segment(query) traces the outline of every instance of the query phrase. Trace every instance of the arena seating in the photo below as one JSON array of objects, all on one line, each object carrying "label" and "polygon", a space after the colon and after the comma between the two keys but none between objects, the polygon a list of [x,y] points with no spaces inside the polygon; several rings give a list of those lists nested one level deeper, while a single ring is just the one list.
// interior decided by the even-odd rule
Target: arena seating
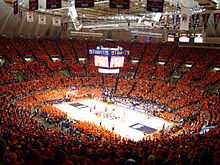
[{"label": "arena seating", "polygon": [[[165,164],[169,165],[176,164],[183,165],[187,164],[198,165],[212,164],[216,165],[220,163],[219,155],[220,147],[219,135],[220,107],[219,91],[220,73],[211,69],[220,65],[219,50],[210,49],[184,48],[163,43],[159,44],[152,43],[147,45],[139,43],[114,43],[105,41],[101,42],[82,40],[66,40],[62,41],[42,40],[8,39],[0,36],[0,57],[7,61],[0,69],[1,78],[0,85],[0,164],[7,164],[11,165],[24,164],[91,165],[133,164],[148,165]],[[85,122],[73,121],[67,118],[66,114],[51,106],[50,101],[64,98],[66,90],[70,86],[85,87],[92,87],[98,90],[104,87],[113,87],[118,83],[114,96],[135,97],[171,108],[173,111],[159,112],[155,115],[170,121],[177,123],[184,120],[176,129],[169,132],[162,132],[137,142],[121,138],[120,136],[106,130],[100,126]],[[118,76],[104,76],[103,80],[93,63],[93,59],[87,55],[87,48],[99,45],[114,47],[120,45],[131,52]],[[63,57],[63,61],[53,62],[49,57],[55,53]],[[24,54],[32,54],[36,59],[31,62],[24,62]],[[201,130],[206,126],[215,126],[208,133],[200,134]],[[83,65],[78,62],[79,56],[87,59]],[[67,69],[71,74],[70,78],[60,72]],[[135,64],[130,61],[139,58],[139,62]],[[18,75],[23,75],[25,79],[17,79]],[[179,75],[174,82],[173,75]],[[185,64],[193,64],[188,69]],[[162,65],[157,62],[164,61]]]}]

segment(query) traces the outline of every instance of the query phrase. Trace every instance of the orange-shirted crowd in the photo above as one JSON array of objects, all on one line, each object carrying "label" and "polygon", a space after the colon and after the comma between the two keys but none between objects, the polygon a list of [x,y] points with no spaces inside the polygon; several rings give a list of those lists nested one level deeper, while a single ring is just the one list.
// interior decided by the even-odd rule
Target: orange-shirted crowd
[{"label": "orange-shirted crowd", "polygon": [[[216,165],[220,164],[220,144],[219,109],[220,105],[219,94],[207,94],[203,89],[208,84],[212,84],[220,80],[219,72],[213,72],[205,71],[206,67],[211,65],[219,64],[219,58],[216,54],[216,50],[207,50],[212,56],[208,57],[201,55],[203,51],[192,48],[185,48],[189,54],[175,53],[171,56],[172,51],[167,52],[169,45],[161,48],[161,55],[154,52],[162,45],[153,44],[146,47],[147,51],[142,56],[136,55],[142,53],[138,48],[146,49],[143,45],[134,46],[127,46],[132,50],[131,59],[133,54],[144,62],[137,65],[131,64],[119,74],[119,79],[111,81],[107,85],[109,86],[118,81],[117,89],[115,95],[122,96],[132,96],[141,98],[171,108],[173,112],[158,112],[154,114],[167,120],[177,122],[182,119],[186,120],[181,127],[182,132],[177,134],[173,132],[163,132],[147,137],[141,141],[137,142],[122,138],[118,135],[106,130],[102,127],[86,122],[73,121],[69,119],[66,114],[51,106],[49,101],[62,99],[66,96],[69,87],[76,87],[80,88],[89,86],[92,90],[84,90],[83,94],[91,92],[100,96],[100,91],[104,84],[98,74],[94,74],[94,69],[85,70],[88,74],[83,74],[83,67],[78,64],[71,63],[70,61],[77,61],[74,57],[76,52],[82,53],[83,57],[87,58],[86,49],[85,45],[97,45],[92,43],[75,46],[75,51],[71,50],[72,45],[71,41],[59,42],[62,54],[69,60],[53,65],[46,64],[49,59],[49,55],[57,52],[53,45],[53,41],[42,40],[42,42],[36,42],[32,40],[27,41],[23,39],[14,39],[0,38],[0,56],[6,59],[9,63],[0,67],[1,78],[0,85],[0,164],[13,165],[42,165],[46,164],[65,165],[130,165],[134,164],[141,165],[201,165],[212,164]],[[27,47],[36,48],[31,51],[36,57],[36,61],[28,63],[22,62],[22,52],[19,56],[12,47],[13,43],[16,48],[26,52]],[[171,83],[165,80],[172,72],[177,72],[183,75],[177,83]],[[14,71],[26,74],[26,79],[20,83],[13,75]],[[60,68],[67,69],[67,68],[73,72],[73,76],[66,77],[58,73]],[[196,64],[189,70],[184,70],[180,61],[188,61]],[[163,66],[158,66],[153,63],[156,58],[165,60],[167,64]],[[215,126],[206,133],[199,134],[203,126]],[[126,75],[126,69],[131,73],[135,73],[131,76]],[[191,83],[195,78],[199,79],[193,84]],[[72,46],[77,45],[75,41]],[[125,63],[130,63],[128,59]],[[113,77],[105,79],[115,79]],[[93,61],[89,58],[88,62]],[[203,79],[197,78],[206,77]]]}]

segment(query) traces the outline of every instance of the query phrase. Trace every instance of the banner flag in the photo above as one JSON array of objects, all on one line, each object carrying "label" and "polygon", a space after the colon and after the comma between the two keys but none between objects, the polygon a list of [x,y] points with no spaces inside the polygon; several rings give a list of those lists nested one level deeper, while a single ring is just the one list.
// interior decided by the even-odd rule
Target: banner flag
[{"label": "banner flag", "polygon": [[220,22],[220,13],[214,13],[213,16],[214,14],[214,18],[215,30]]},{"label": "banner flag", "polygon": [[199,14],[195,14],[193,15],[192,16],[192,21],[191,26],[195,29],[197,26],[198,28],[199,22]]},{"label": "banner flag", "polygon": [[19,18],[22,19],[23,15],[23,11],[21,10],[19,10],[18,13]]},{"label": "banner flag", "polygon": [[41,24],[46,24],[46,15],[38,15],[38,23]]},{"label": "banner flag", "polygon": [[14,15],[18,14],[18,9],[19,11],[18,6],[18,0],[15,0],[13,3],[13,9]]},{"label": "banner flag", "polygon": [[27,12],[27,22],[34,22],[34,16],[32,12]]},{"label": "banner flag", "polygon": [[182,7],[181,9],[181,13],[180,26],[180,30],[183,30],[188,31],[189,30],[189,26],[190,18],[191,13],[189,8]]},{"label": "banner flag", "polygon": [[204,29],[207,29],[207,25],[210,15],[209,13],[206,13],[202,15],[203,21]]},{"label": "banner flag", "polygon": [[61,19],[58,17],[53,17],[53,20],[52,21],[54,26],[61,26]]},{"label": "banner flag", "polygon": [[61,26],[61,28],[63,32],[67,32],[68,30],[68,23],[62,23]]}]

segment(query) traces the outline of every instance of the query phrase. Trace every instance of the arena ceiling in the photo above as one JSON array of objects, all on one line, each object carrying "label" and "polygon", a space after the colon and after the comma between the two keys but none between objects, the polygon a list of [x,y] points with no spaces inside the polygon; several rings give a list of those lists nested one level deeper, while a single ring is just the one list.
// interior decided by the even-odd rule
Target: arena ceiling
[{"label": "arena ceiling", "polygon": [[[62,0],[62,8],[58,9],[49,10],[43,9],[38,9],[34,14],[45,14],[48,16],[57,16],[69,23],[70,25],[68,30],[71,31],[81,30],[86,31],[111,30],[127,30],[128,26],[128,21],[130,26],[136,29],[140,28],[141,29],[146,28],[155,31],[160,32],[161,28],[159,24],[157,24],[161,15],[162,14],[157,14],[146,11],[146,6],[147,0],[130,0],[130,10],[115,9],[109,8],[109,0],[95,0],[95,8],[76,8],[76,19],[69,19],[68,15],[69,9],[69,2],[66,0]],[[164,14],[169,12],[173,12],[179,10],[179,4],[184,5],[192,6],[196,6],[200,9],[203,9],[203,12],[211,12],[219,9],[220,5],[220,0],[165,0]],[[26,0],[19,0],[19,5],[20,9],[24,11],[28,11],[28,9],[24,2]],[[9,7],[12,7],[13,0],[4,0]],[[83,30],[78,26],[83,25]],[[3,27],[0,26],[0,34]]]},{"label": "arena ceiling", "polygon": [[[146,8],[147,0],[130,0],[130,9],[128,10],[121,10],[109,8],[109,0],[95,0],[95,6],[92,8],[77,8],[78,17],[83,18],[95,20],[103,16],[114,16],[120,14],[128,14],[133,15],[146,13]],[[177,9],[177,4],[192,5],[198,5],[209,10],[215,10],[220,9],[220,1],[218,0],[165,0],[165,10],[166,12],[171,11],[173,11]],[[39,9],[38,11],[40,12],[44,12],[48,14],[54,14],[62,16],[67,14],[66,13],[69,5],[68,0],[62,0],[62,9],[46,10]],[[20,6],[24,8],[24,9],[28,7],[24,5],[24,0],[19,0]],[[15,0],[3,0],[8,3],[10,4]]]}]

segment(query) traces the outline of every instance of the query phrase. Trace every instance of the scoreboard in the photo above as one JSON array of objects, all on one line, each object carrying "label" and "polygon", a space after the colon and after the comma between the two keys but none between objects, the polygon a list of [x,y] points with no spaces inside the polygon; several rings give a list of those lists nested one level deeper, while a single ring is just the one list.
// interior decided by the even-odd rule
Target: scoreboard
[{"label": "scoreboard", "polygon": [[186,44],[202,43],[204,42],[204,37],[202,33],[190,33],[184,32],[182,33],[168,33],[167,37],[167,41],[170,42],[177,42],[181,43]]},{"label": "scoreboard", "polygon": [[123,48],[119,46],[116,48],[109,48],[101,46],[97,46],[97,47],[93,49],[89,49],[89,55],[95,56],[94,57],[94,62],[95,66],[99,67],[99,71],[103,73],[116,73],[120,70],[118,69],[124,66],[124,62],[125,56],[129,55],[129,51],[124,49]]}]

